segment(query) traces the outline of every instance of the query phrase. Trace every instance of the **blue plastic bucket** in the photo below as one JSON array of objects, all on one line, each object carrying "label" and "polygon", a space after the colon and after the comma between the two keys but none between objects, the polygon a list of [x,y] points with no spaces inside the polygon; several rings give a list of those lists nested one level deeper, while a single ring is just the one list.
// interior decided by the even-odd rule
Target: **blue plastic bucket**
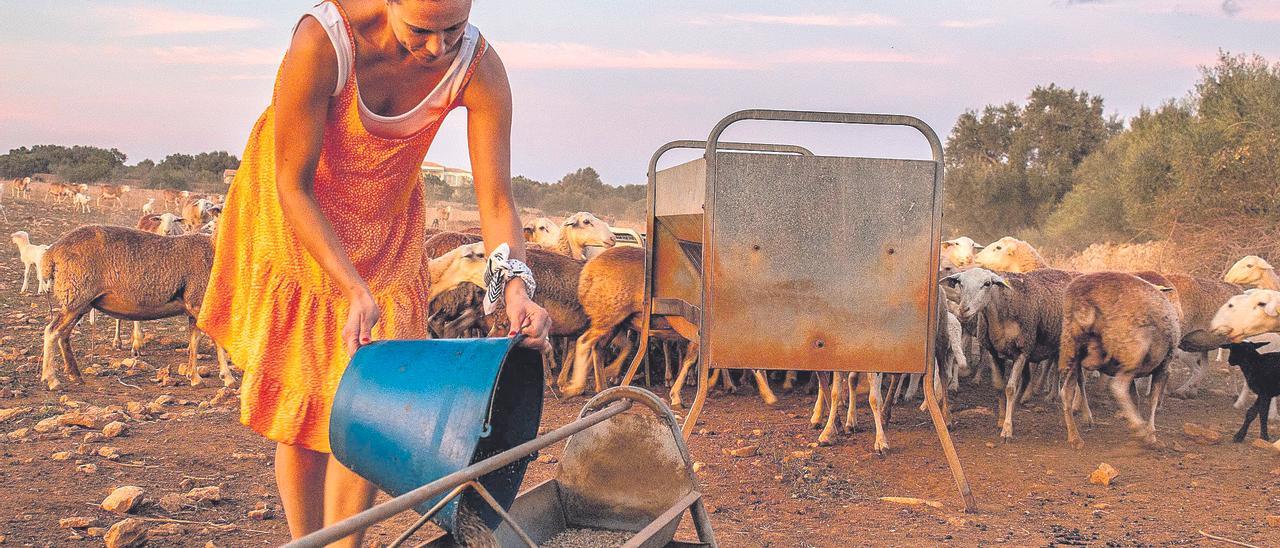
[{"label": "blue plastic bucket", "polygon": [[[396,340],[374,342],[356,351],[337,389],[330,421],[330,440],[334,456],[346,466],[395,497],[536,437],[541,414],[543,380],[540,353],[517,346],[512,338]],[[506,508],[514,501],[530,456],[479,478],[480,483]],[[500,524],[500,517],[470,492],[460,498],[492,528]],[[432,519],[451,534],[457,532],[458,500],[453,501]],[[440,500],[439,496],[416,508],[422,514]]]}]

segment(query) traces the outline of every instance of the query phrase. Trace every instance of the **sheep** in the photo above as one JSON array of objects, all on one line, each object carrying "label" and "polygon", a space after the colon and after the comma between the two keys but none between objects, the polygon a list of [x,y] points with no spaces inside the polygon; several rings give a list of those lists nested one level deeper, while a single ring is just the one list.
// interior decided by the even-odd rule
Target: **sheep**
[{"label": "sheep", "polygon": [[49,280],[43,276],[40,266],[43,257],[50,245],[35,245],[30,242],[29,234],[24,231],[18,231],[11,234],[11,238],[19,252],[20,258],[24,265],[23,281],[19,293],[25,293],[29,286],[29,278],[33,269],[37,278],[37,287],[36,294],[42,294],[49,290]]},{"label": "sheep", "polygon": [[1240,368],[1250,390],[1259,395],[1258,399],[1247,410],[1243,424],[1233,438],[1236,443],[1242,442],[1252,421],[1256,418],[1260,420],[1259,428],[1261,440],[1271,441],[1268,429],[1268,409],[1273,399],[1280,394],[1280,353],[1259,353],[1258,349],[1269,344],[1265,342],[1257,342],[1246,341],[1237,343],[1229,343],[1222,346],[1229,351],[1229,363]]},{"label": "sheep", "polygon": [[48,185],[45,201],[48,202],[48,198],[52,196],[55,203],[59,203],[64,199],[70,199],[76,192],[76,186],[63,183],[53,182]]},{"label": "sheep", "polygon": [[25,198],[29,190],[31,179],[30,177],[26,177],[22,178],[16,178],[12,180],[11,191],[13,197],[23,197]]},{"label": "sheep", "polygon": [[1236,261],[1224,276],[1223,281],[1234,284],[1272,290],[1280,290],[1280,275],[1276,274],[1274,267],[1261,257],[1250,255]]},{"label": "sheep", "polygon": [[[1223,341],[1215,337],[1207,337],[1210,323],[1217,309],[1231,297],[1240,293],[1242,289],[1237,285],[1217,280],[1201,278],[1180,274],[1166,274],[1168,285],[1175,289],[1180,311],[1180,330],[1183,339],[1178,343],[1180,351],[1190,355],[1192,361],[1190,365],[1191,373],[1178,389],[1172,391],[1170,395],[1181,398],[1190,398],[1195,396],[1202,380],[1208,371],[1209,361],[1208,351],[1216,349]],[[1207,343],[1198,342],[1209,338]]]},{"label": "sheep", "polygon": [[[452,207],[447,205],[442,207],[437,207],[436,217],[435,221],[437,221],[440,228],[448,228],[448,223],[452,215]],[[432,226],[436,226],[434,222]]]},{"label": "sheep", "polygon": [[1022,273],[1044,268],[1050,268],[1048,264],[1035,248],[1026,242],[1012,237],[1006,236],[984,247],[973,259],[977,265],[992,271]]},{"label": "sheep", "polygon": [[162,189],[162,195],[163,201],[167,207],[171,204],[175,209],[180,210],[182,205],[191,194],[187,191],[180,191],[172,189]]},{"label": "sheep", "polygon": [[[1083,446],[1073,414],[1078,390],[1087,423],[1092,424],[1093,420],[1084,388],[1083,370],[1096,371],[1113,376],[1110,389],[1134,435],[1151,445],[1157,444],[1155,417],[1168,377],[1168,365],[1181,339],[1180,323],[1175,305],[1155,285],[1129,274],[1118,272],[1097,272],[1081,275],[1068,284],[1063,297],[1059,360],[1059,369],[1062,373],[1060,393],[1068,443],[1079,450]],[[1129,395],[1129,388],[1134,378],[1152,376],[1149,420],[1144,423]]]},{"label": "sheep", "polygon": [[545,217],[540,217],[525,224],[524,229],[527,242],[537,245],[545,249],[554,249],[559,242],[561,230],[559,225],[550,219]]},{"label": "sheep", "polygon": [[141,211],[143,215],[150,215],[154,214],[154,207],[156,199],[152,197],[147,200],[147,202],[142,206]]},{"label": "sheep", "polygon": [[[854,373],[835,372],[831,373],[817,372],[818,392],[810,422],[813,427],[824,426],[818,438],[818,445],[830,445],[834,434],[840,431],[852,432],[856,424],[856,401],[859,386],[865,378],[868,395],[868,403],[872,413],[875,430],[873,450],[881,456],[890,449],[883,427],[889,420],[889,407],[882,394],[885,374],[872,372]],[[947,332],[943,297],[940,292],[938,298],[939,315],[935,336],[934,358],[928,366],[934,368],[935,397],[939,399],[945,422],[951,422],[946,391],[939,389],[948,383],[946,370],[938,365],[953,359],[956,348],[951,345],[951,339]],[[847,410],[842,428],[838,424],[839,406],[842,400],[840,392],[842,383],[847,387]],[[826,422],[821,420],[826,407]],[[921,407],[928,405],[927,400]]]},{"label": "sheep", "polygon": [[101,207],[103,200],[115,200],[117,209],[123,209],[122,195],[127,192],[131,191],[131,187],[127,185],[102,185],[97,200],[97,206]]},{"label": "sheep", "polygon": [[554,245],[550,248],[561,254],[577,260],[585,260],[585,248],[590,246],[613,247],[616,243],[615,238],[607,223],[588,212],[578,212],[566,218],[562,225],[557,239]]},{"label": "sheep", "polygon": [[[627,327],[638,330],[637,320],[643,305],[643,290],[645,250],[637,247],[612,247],[585,265],[580,276],[578,297],[590,321],[590,326],[578,339],[569,383],[560,385],[562,394],[571,397],[581,394],[585,389],[589,366],[596,357],[597,347]],[[679,375],[672,386],[672,406],[679,406],[679,390],[687,373],[697,358],[697,340],[692,340]],[[761,396],[767,405],[775,404],[777,399],[770,389],[766,378],[759,370],[752,370]],[[660,337],[669,336],[661,324],[650,332]],[[625,353],[607,369],[613,372],[620,369]]]},{"label": "sheep", "polygon": [[1062,317],[1061,303],[1064,289],[1077,274],[1053,269],[1042,269],[1023,274],[1011,273],[1001,276],[984,268],[976,268],[943,278],[943,283],[960,291],[960,319],[969,320],[981,315],[985,328],[981,342],[992,356],[1003,362],[1010,363],[1000,405],[1000,437],[1007,442],[1013,438],[1012,412],[1023,384],[1023,372],[1027,364],[1055,359],[1058,351]]},{"label": "sheep", "polygon": [[946,240],[941,243],[941,250],[942,256],[955,266],[960,267],[966,267],[974,263],[975,251],[981,251],[984,247],[970,238],[962,236],[951,240]]},{"label": "sheep", "polygon": [[[64,364],[64,371],[72,382],[81,382],[80,376],[70,344],[72,330],[84,314],[93,308],[120,318],[137,321],[158,319],[186,314],[189,321],[188,367],[191,386],[199,386],[202,381],[196,365],[199,330],[194,326],[212,267],[213,247],[212,239],[205,235],[161,236],[130,228],[96,225],[88,225],[72,230],[50,246],[41,267],[43,275],[52,281],[51,293],[56,304],[51,320],[45,328],[41,379],[51,391],[61,386],[53,367],[53,346],[57,345]],[[218,347],[219,374],[225,386],[235,386],[236,380],[229,368],[223,348]],[[167,381],[172,372],[172,365],[158,372],[158,380]]]},{"label": "sheep", "polygon": [[72,201],[74,209],[80,213],[89,213],[90,209],[89,205],[91,201],[90,195],[78,192],[74,194]]},{"label": "sheep", "polygon": [[1228,338],[1230,342],[1240,342],[1249,337],[1266,333],[1280,332],[1280,291],[1263,289],[1251,289],[1232,297],[1218,309],[1210,324],[1211,331]]},{"label": "sheep", "polygon": [[187,203],[183,205],[180,212],[182,221],[185,226],[187,232],[198,232],[202,226],[216,219],[221,212],[221,206],[215,204],[208,199],[202,198]]},{"label": "sheep", "polygon": [[141,230],[165,236],[174,236],[184,234],[183,227],[182,218],[170,213],[164,213],[157,215],[143,215],[139,220],[135,228]]}]

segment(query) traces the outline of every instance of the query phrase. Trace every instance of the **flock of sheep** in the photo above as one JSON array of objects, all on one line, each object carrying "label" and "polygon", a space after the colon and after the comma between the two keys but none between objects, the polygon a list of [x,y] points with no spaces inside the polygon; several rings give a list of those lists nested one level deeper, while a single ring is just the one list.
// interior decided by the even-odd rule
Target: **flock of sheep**
[{"label": "flock of sheep", "polygon": [[[966,237],[942,242],[939,279],[940,314],[935,347],[935,390],[945,411],[947,393],[959,388],[959,377],[972,375],[976,382],[986,371],[1000,392],[998,425],[1002,439],[1012,439],[1014,408],[1038,394],[1061,400],[1068,441],[1079,448],[1082,443],[1074,420],[1078,411],[1092,424],[1086,379],[1099,373],[1112,377],[1108,386],[1135,436],[1155,444],[1155,411],[1160,407],[1173,360],[1185,361],[1193,374],[1173,393],[1193,397],[1208,368],[1210,351],[1226,348],[1246,379],[1236,408],[1244,408],[1250,391],[1258,394],[1236,439],[1241,439],[1253,418],[1261,417],[1262,438],[1267,439],[1268,406],[1280,390],[1280,354],[1257,352],[1275,339],[1244,340],[1280,329],[1280,278],[1265,260],[1250,255],[1235,263],[1222,281],[1149,271],[1080,273],[1053,269],[1029,243],[1008,236],[983,247]],[[52,390],[61,386],[52,364],[56,346],[70,381],[81,380],[70,345],[71,330],[84,315],[96,310],[117,318],[117,345],[120,319],[134,321],[133,353],[140,352],[140,321],[186,315],[191,326],[186,369],[193,386],[202,382],[195,363],[199,333],[194,324],[209,276],[220,196],[193,199],[189,193],[167,192],[161,203],[179,212],[156,214],[155,198],[148,201],[136,228],[90,225],[74,229],[49,246],[34,245],[25,231],[12,234],[24,267],[23,293],[32,270],[37,274],[37,293],[50,293],[55,306],[44,336],[42,380]],[[596,390],[619,375],[634,349],[643,300],[645,251],[639,247],[619,245],[606,221],[581,211],[559,223],[542,217],[525,225],[528,261],[540,286],[534,299],[552,315],[554,348],[546,353],[543,367],[563,398],[580,395],[594,374]],[[431,272],[429,329],[433,337],[452,338],[503,332],[504,314],[483,315],[482,304],[486,255],[478,230],[444,231],[450,212],[441,210],[428,233],[425,267]],[[824,445],[856,422],[857,396],[865,389],[874,420],[876,452],[889,449],[883,430],[894,402],[913,398],[921,380],[920,375],[818,373],[811,376],[818,390],[810,423],[823,429],[818,441]],[[655,351],[674,406],[680,406],[680,389],[698,354],[697,345],[661,323],[654,326]],[[87,186],[50,185],[49,198],[87,208]],[[776,401],[765,373],[749,371],[765,403]],[[101,186],[99,200],[119,202],[128,187]],[[219,349],[220,378],[227,387],[237,383],[223,352]],[[1148,415],[1142,416],[1131,400],[1134,389],[1149,396]],[[733,389],[735,372],[714,370],[712,381]],[[30,182],[12,181],[12,196],[25,196]],[[782,380],[783,389],[794,388],[798,375],[788,371]]]},{"label": "flock of sheep", "polygon": [[[949,311],[962,323],[966,348],[975,348],[974,357],[989,366],[994,384],[1003,388],[999,423],[1003,440],[1012,439],[1014,406],[1043,388],[1060,399],[1069,444],[1083,446],[1074,418],[1078,411],[1092,425],[1085,377],[1094,372],[1112,377],[1108,387],[1134,435],[1155,445],[1155,416],[1162,403],[1172,361],[1181,360],[1189,364],[1191,375],[1174,393],[1185,398],[1194,396],[1207,371],[1209,351],[1227,349],[1230,363],[1241,368],[1246,381],[1236,407],[1243,407],[1250,391],[1258,394],[1235,441],[1242,440],[1251,421],[1261,415],[1260,438],[1270,440],[1266,427],[1269,408],[1280,387],[1280,353],[1259,353],[1257,349],[1276,343],[1277,337],[1266,333],[1279,331],[1280,280],[1272,266],[1260,257],[1247,256],[1233,264],[1222,281],[1154,271],[1081,273],[1052,269],[1030,244],[1007,236],[984,247],[965,237],[944,242],[940,283],[948,299]],[[1136,379],[1148,379],[1140,388],[1149,398],[1147,416],[1140,415],[1131,398]],[[1048,380],[1058,376],[1057,391]],[[1261,340],[1244,340],[1262,334]]]}]

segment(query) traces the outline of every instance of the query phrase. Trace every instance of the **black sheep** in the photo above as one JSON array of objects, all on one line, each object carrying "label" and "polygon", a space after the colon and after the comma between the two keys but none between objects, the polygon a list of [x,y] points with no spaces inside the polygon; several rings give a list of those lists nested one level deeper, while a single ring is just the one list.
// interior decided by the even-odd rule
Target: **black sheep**
[{"label": "black sheep", "polygon": [[1246,342],[1228,344],[1222,346],[1230,351],[1229,364],[1240,367],[1250,389],[1258,395],[1256,402],[1247,410],[1244,423],[1233,439],[1237,443],[1243,441],[1249,426],[1256,416],[1260,421],[1260,435],[1263,440],[1270,441],[1267,424],[1268,418],[1268,411],[1272,398],[1280,395],[1280,352],[1260,354],[1257,349],[1268,344],[1263,342]]}]

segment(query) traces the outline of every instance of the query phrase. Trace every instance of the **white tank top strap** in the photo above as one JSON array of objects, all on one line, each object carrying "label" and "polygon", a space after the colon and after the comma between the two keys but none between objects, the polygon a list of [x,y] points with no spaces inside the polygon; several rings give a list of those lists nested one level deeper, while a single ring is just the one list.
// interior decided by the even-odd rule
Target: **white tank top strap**
[{"label": "white tank top strap", "polygon": [[[336,96],[341,93],[353,72],[354,62],[354,54],[351,38],[348,34],[346,25],[338,7],[331,2],[323,2],[308,10],[298,21],[299,26],[303,18],[310,16],[317,20],[325,30],[334,48],[337,58],[338,74],[335,88],[331,95]],[[297,24],[293,30],[296,34]]]}]

